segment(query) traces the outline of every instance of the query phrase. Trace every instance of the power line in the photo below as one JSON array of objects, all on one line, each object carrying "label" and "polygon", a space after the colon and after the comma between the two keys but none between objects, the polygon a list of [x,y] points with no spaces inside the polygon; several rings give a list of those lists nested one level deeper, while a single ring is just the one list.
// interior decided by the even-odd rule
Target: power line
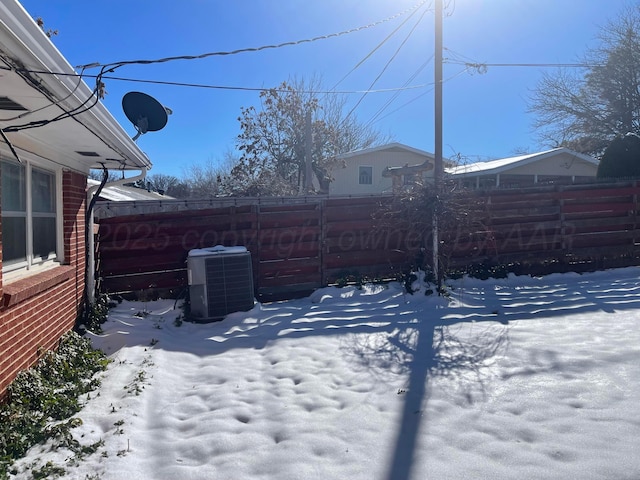
[{"label": "power line", "polygon": [[[407,106],[425,96],[433,91],[436,84],[432,83],[428,85],[432,88],[424,92],[411,99],[385,115],[381,117],[374,120],[370,120],[366,125],[371,125],[388,117]],[[448,82],[461,75],[465,73],[469,68],[466,68],[443,80],[443,84]]]},{"label": "power line", "polygon": [[121,66],[133,64],[148,64],[163,63],[180,60],[193,60],[202,59],[214,56],[225,56],[234,55],[242,53],[255,52],[271,49],[276,49],[324,40],[339,37],[375,27],[381,24],[386,23],[413,11],[418,9],[425,4],[429,0],[422,0],[421,2],[401,12],[381,20],[362,26],[339,32],[293,41],[289,41],[278,44],[266,45],[239,49],[228,51],[209,52],[198,55],[192,55],[174,56],[151,60],[135,60],[115,62],[107,64],[94,63],[83,66],[87,68],[101,66],[109,71],[113,68],[120,68]]},{"label": "power line", "polygon": [[[384,112],[398,97],[402,91],[398,89],[394,94],[385,104],[381,106],[378,110],[368,121],[365,126],[368,127],[375,123],[377,120]],[[403,86],[408,86],[427,66],[433,59],[433,54],[429,59],[420,66],[407,80]]]},{"label": "power line", "polygon": [[[84,74],[83,77],[88,78],[100,78],[106,80],[122,81],[136,83],[140,83],[155,84],[171,86],[210,89],[245,91],[269,91],[273,90],[281,92],[287,91],[277,88],[255,87],[231,86],[206,84],[186,82],[168,81],[106,75],[100,75]],[[418,89],[428,86],[428,84],[413,85],[380,89],[364,90],[335,90],[319,91],[315,90],[301,93],[338,94],[382,93]],[[32,71],[24,70],[31,73],[46,74],[61,76],[79,76],[79,75],[66,73],[43,71]]]},{"label": "power line", "polygon": [[[374,86],[397,56],[406,43],[413,34],[420,23],[424,17],[428,10],[425,9],[420,17],[409,32],[405,38],[398,47],[392,56],[387,62],[381,71],[373,81],[370,85],[369,90]],[[364,99],[368,93],[364,93],[361,97],[352,108],[346,116],[345,120],[349,118]]]},{"label": "power line", "polygon": [[[293,46],[346,35],[374,27],[392,20],[418,9],[429,0],[423,0],[416,5],[401,12],[381,20],[362,26],[339,32],[310,38],[270,45],[265,45],[258,47],[246,48],[230,51],[210,52],[198,55],[190,55],[166,57],[158,59],[121,61],[106,64],[96,63],[88,64],[77,67],[83,70],[88,68],[101,67],[99,74],[95,76],[96,80],[93,92],[81,105],[70,110],[65,110],[60,103],[62,100],[51,103],[59,106],[65,112],[52,119],[29,122],[24,124],[5,127],[3,132],[14,132],[39,127],[68,118],[72,118],[93,108],[104,95],[104,86],[102,80],[106,74],[112,73],[117,69],[127,65],[145,65],[170,62],[180,60],[193,60],[202,59],[214,56],[226,56],[249,52],[256,52],[271,49],[276,49],[288,46]],[[22,68],[21,72],[37,73]],[[38,72],[42,74],[52,74],[52,72]],[[89,105],[91,99],[95,100]]]},{"label": "power line", "polygon": [[471,68],[484,67],[558,67],[581,68],[586,68],[600,67],[604,66],[599,64],[577,63],[480,63],[458,62],[448,62],[446,63],[462,64]]},{"label": "power line", "polygon": [[600,64],[580,63],[495,63],[473,62],[450,60],[445,60],[445,63],[449,64],[462,65],[469,68],[477,70],[481,73],[485,73],[489,67],[524,67],[547,68],[595,68],[605,66]]},{"label": "power line", "polygon": [[468,68],[473,69],[481,73],[485,73],[489,67],[516,67],[551,68],[593,68],[605,66],[601,64],[581,63],[572,63],[568,62],[562,63],[554,63],[550,62],[538,63],[512,62],[514,63],[495,63],[479,62],[469,57],[454,51],[446,47],[445,50],[454,57],[445,59],[444,62],[448,64],[463,65]]},{"label": "power line", "polygon": [[[334,85],[333,89],[334,89],[356,70],[377,51],[393,37],[411,18],[417,11],[416,8],[405,20],[374,48],[361,60],[345,75]],[[429,7],[425,12],[430,11]]]}]

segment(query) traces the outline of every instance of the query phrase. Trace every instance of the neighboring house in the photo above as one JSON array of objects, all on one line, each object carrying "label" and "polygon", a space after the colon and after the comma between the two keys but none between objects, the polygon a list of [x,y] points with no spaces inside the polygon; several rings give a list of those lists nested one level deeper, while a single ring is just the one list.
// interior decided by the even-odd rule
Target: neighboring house
[{"label": "neighboring house", "polygon": [[93,91],[76,76],[74,70],[20,4],[13,0],[1,0],[0,5],[0,153],[0,400],[5,396],[7,386],[19,371],[32,365],[46,349],[54,348],[61,335],[72,328],[83,306],[85,280],[87,215],[87,175],[91,168],[140,171],[139,175],[127,181],[141,179],[151,165],[148,159],[100,102],[93,105]]},{"label": "neighboring house", "polygon": [[410,183],[416,180],[416,176],[433,177],[434,156],[430,153],[398,143],[393,143],[338,155],[336,165],[332,171],[332,180],[329,187],[329,195],[353,195],[391,193],[393,189],[394,176],[389,174],[389,170],[398,167],[406,169],[407,175],[401,172],[400,176],[395,176],[397,182]]},{"label": "neighboring house", "polygon": [[478,189],[502,187],[503,188],[532,186],[536,184],[567,184],[595,179],[599,162],[595,158],[564,148],[557,148],[548,151],[489,161],[457,166],[444,169],[461,186]]}]

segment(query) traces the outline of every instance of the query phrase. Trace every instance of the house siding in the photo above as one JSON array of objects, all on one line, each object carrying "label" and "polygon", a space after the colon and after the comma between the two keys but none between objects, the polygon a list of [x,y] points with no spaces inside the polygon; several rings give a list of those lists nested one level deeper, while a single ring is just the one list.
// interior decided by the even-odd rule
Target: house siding
[{"label": "house siding", "polygon": [[[415,165],[422,164],[427,158],[414,152],[398,149],[390,149],[350,156],[341,161],[331,172],[333,179],[330,184],[329,195],[351,195],[389,193],[392,191],[392,179],[381,175],[387,167],[401,167],[407,165]],[[372,167],[372,184],[359,184],[359,166]],[[432,171],[426,171],[425,176],[433,176]]]},{"label": "house siding", "polygon": [[[64,258],[61,266],[5,284],[0,273],[0,292],[2,300],[0,307],[0,401],[6,398],[7,388],[18,372],[31,366],[39,359],[43,351],[55,348],[61,336],[73,328],[81,308],[84,289],[85,255],[85,231],[86,175],[66,170],[63,174],[63,222]],[[0,266],[1,262],[2,231],[0,222]]]}]

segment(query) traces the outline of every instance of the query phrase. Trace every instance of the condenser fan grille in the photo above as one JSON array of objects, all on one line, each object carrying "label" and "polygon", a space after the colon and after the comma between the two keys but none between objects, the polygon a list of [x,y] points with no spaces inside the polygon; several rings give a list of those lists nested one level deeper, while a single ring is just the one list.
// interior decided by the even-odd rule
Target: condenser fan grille
[{"label": "condenser fan grille", "polygon": [[208,306],[207,311],[210,318],[222,317],[232,312],[252,309],[254,300],[252,268],[250,255],[233,254],[209,257],[205,259],[206,293]]}]

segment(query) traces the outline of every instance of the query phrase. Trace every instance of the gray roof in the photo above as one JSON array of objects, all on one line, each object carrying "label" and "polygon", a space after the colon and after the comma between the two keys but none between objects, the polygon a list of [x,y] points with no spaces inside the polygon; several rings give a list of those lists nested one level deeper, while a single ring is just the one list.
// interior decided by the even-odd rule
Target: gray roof
[{"label": "gray roof", "polygon": [[[121,185],[111,186],[107,184],[101,192],[99,197],[101,200],[114,201],[118,202],[121,201],[157,200],[171,200],[174,198],[154,191],[147,191],[146,189],[130,186]],[[96,186],[100,184],[97,180],[88,179],[87,182],[89,186]]]},{"label": "gray roof", "polygon": [[568,154],[574,157],[596,166],[599,164],[598,160],[590,156],[573,151],[564,147],[562,148],[557,148],[541,152],[500,159],[457,166],[445,169],[447,173],[458,176],[473,176],[477,174],[496,174],[513,168],[519,166],[523,166],[543,159],[562,154]]}]

